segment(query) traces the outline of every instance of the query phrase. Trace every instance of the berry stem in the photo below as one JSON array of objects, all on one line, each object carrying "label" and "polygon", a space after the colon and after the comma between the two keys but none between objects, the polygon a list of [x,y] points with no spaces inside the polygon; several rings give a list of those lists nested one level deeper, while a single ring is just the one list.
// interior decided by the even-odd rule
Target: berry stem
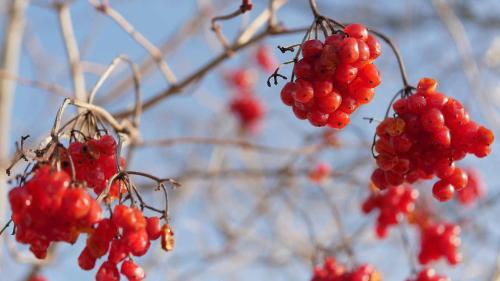
[{"label": "berry stem", "polygon": [[0,231],[0,234],[1,236],[10,225],[13,221],[12,218],[11,218]]},{"label": "berry stem", "polygon": [[403,59],[399,50],[396,45],[392,40],[392,39],[387,36],[384,34],[376,30],[370,28],[367,30],[373,34],[381,39],[389,45],[395,56],[397,60],[400,71],[401,76],[404,88],[403,89],[405,95],[410,92],[413,88],[409,83],[408,81],[408,77]]},{"label": "berry stem", "polygon": [[62,115],[63,114],[65,109],[70,102],[70,99],[66,98],[65,98],[62,105],[61,106],[58,111],[55,119],[53,127],[51,132],[51,136],[53,139],[57,139],[57,135],[58,137],[60,127]]},{"label": "berry stem", "polygon": [[313,14],[315,18],[320,17],[321,17],[320,13],[317,6],[316,0],[309,0],[310,7]]}]

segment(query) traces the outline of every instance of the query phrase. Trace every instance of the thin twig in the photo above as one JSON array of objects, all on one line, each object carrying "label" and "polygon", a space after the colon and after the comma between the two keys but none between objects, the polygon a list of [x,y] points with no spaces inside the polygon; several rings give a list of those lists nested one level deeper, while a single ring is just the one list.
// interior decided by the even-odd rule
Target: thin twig
[{"label": "thin twig", "polygon": [[[230,57],[227,52],[223,52],[223,53],[214,58],[205,65],[194,72],[176,85],[171,86],[165,90],[145,101],[142,108],[143,111],[147,110],[158,104],[158,103],[171,96],[180,93],[186,87],[192,83],[199,80],[205,76],[208,72],[216,67]],[[250,46],[255,43],[260,41],[269,36],[282,35],[287,34],[304,32],[307,29],[301,28],[290,30],[266,30],[256,35],[252,38],[245,42],[240,44],[236,43],[230,49],[235,52]],[[118,117],[126,117],[134,112],[127,110],[125,111],[116,113],[114,116]]]},{"label": "thin twig", "polygon": [[168,65],[163,58],[161,51],[142,34],[135,29],[121,14],[107,5],[103,5],[96,0],[89,0],[89,3],[93,6],[99,11],[106,15],[121,27],[125,32],[129,34],[131,38],[144,48],[156,62],[159,68],[163,74],[167,82],[171,85],[176,85],[176,78],[174,74]]}]

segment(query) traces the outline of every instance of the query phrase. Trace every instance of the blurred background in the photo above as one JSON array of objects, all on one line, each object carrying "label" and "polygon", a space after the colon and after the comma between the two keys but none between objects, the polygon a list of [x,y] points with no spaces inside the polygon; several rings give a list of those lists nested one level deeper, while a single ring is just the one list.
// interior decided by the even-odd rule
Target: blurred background
[{"label": "blurred background", "polygon": [[[402,87],[397,63],[388,46],[383,44],[383,53],[376,63],[383,79],[372,102],[352,114],[350,126],[340,132],[312,127],[308,122],[298,120],[280,100],[279,93],[284,81],[277,86],[268,87],[265,82],[272,71],[261,69],[255,59],[259,49],[266,48],[279,63],[292,60],[292,53],[283,54],[275,47],[301,43],[303,32],[265,37],[238,50],[176,94],[143,111],[140,130],[142,143],[133,149],[130,168],[176,179],[183,185],[169,193],[171,220],[176,239],[175,251],[164,253],[156,241],[148,254],[137,260],[148,272],[148,280],[309,280],[314,265],[330,254],[349,266],[354,261],[373,264],[387,280],[404,280],[411,275],[411,261],[407,253],[417,254],[419,246],[418,233],[413,226],[405,225],[390,230],[388,238],[379,241],[374,234],[375,214],[363,215],[360,206],[369,193],[369,178],[374,167],[370,146],[377,122],[368,122],[365,118],[382,119],[390,100]],[[154,97],[170,85],[147,51],[108,16],[98,11],[88,1],[0,0],[0,36],[4,55],[10,43],[9,59],[2,59],[0,120],[3,167],[7,166],[15,150],[14,142],[29,134],[26,147],[34,147],[49,134],[55,115],[65,96],[73,97],[71,75],[55,3],[69,5],[87,91],[91,88],[112,60],[122,54],[141,67],[141,89],[144,101]],[[468,1],[464,0],[354,1],[318,0],[319,10],[325,15],[342,22],[361,22],[386,34],[396,42],[404,59],[411,83],[415,85],[421,77],[432,77],[440,81],[439,90],[462,101],[473,119],[500,133],[500,2],[496,0]],[[109,6],[159,49],[178,81],[182,81],[225,52],[210,26],[211,17],[233,13],[242,1],[212,0],[186,1],[156,0],[109,0]],[[439,203],[431,197],[432,182],[418,185],[420,206],[441,220],[461,224],[463,263],[455,267],[442,263],[434,264],[438,271],[456,280],[497,280],[500,228],[497,224],[500,204],[498,143],[494,143],[492,154],[483,160],[468,156],[459,166],[477,168],[487,185],[487,195],[471,206],[464,206],[455,201]],[[75,245],[61,244],[55,250],[53,260],[39,264],[25,246],[17,244],[9,232],[3,234],[0,261],[0,280],[24,280],[34,268],[50,280],[93,280],[95,272],[81,271],[76,260],[85,242],[83,238]],[[229,103],[239,92],[228,83],[232,74],[247,70],[251,81],[249,89],[262,103],[265,113],[258,125],[245,130],[229,108]],[[132,108],[134,97],[129,68],[122,63],[97,94],[95,103],[114,113]],[[220,24],[224,35],[232,45],[248,27],[257,27],[254,33],[243,33],[251,38],[266,30],[268,1],[255,0],[252,11]],[[307,0],[276,1],[276,22],[290,30],[305,28],[311,24],[312,16]],[[162,206],[163,197],[155,195],[151,183],[138,179],[146,198],[155,205]],[[322,162],[330,167],[328,178],[320,183],[311,181],[310,172]],[[0,204],[3,223],[10,214],[5,197],[11,185],[2,187]],[[19,41],[11,34],[13,18],[25,22],[15,29]],[[292,68],[287,64],[280,71],[288,77]],[[401,232],[410,239],[404,243]]]}]

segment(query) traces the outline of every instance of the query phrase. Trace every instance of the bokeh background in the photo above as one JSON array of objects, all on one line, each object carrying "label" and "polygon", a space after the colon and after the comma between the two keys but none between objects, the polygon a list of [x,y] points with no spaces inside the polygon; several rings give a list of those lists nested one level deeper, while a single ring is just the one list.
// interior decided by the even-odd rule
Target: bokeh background
[{"label": "bokeh background", "polygon": [[[418,234],[412,226],[407,225],[391,230],[388,239],[378,241],[373,234],[374,215],[364,216],[359,206],[368,193],[369,177],[374,166],[369,148],[376,124],[368,122],[364,117],[382,119],[392,96],[402,87],[396,61],[387,45],[383,45],[383,53],[376,63],[381,70],[382,82],[372,103],[363,107],[352,116],[350,127],[334,135],[338,143],[333,146],[321,145],[325,131],[298,120],[279,98],[280,86],[267,87],[266,80],[269,75],[257,67],[254,59],[256,48],[261,45],[269,45],[276,59],[283,62],[292,58],[291,54],[281,54],[276,46],[300,43],[302,33],[269,37],[237,52],[219,66],[178,94],[164,100],[142,114],[141,135],[145,145],[134,150],[131,169],[177,179],[183,186],[170,192],[170,211],[177,244],[173,252],[165,254],[155,242],[148,255],[137,260],[148,272],[148,280],[309,280],[313,264],[330,254],[349,265],[350,261],[341,237],[349,239],[357,261],[374,264],[388,280],[404,280],[410,273],[409,251],[414,254],[418,251]],[[342,22],[361,22],[390,36],[400,48],[412,85],[422,77],[433,77],[440,81],[439,90],[462,101],[473,118],[499,133],[500,73],[500,2],[496,0],[469,1],[465,0],[353,1],[317,0],[322,13]],[[70,96],[72,85],[57,16],[49,0],[31,0],[26,9],[26,26],[22,43],[18,75],[2,72],[1,78],[17,82],[11,110],[10,129],[1,137],[9,142],[8,157],[13,155],[16,141],[23,135],[32,135],[26,146],[34,147],[49,134],[55,114],[64,97],[29,84],[38,81],[65,88]],[[183,79],[224,51],[210,28],[210,19],[216,15],[227,14],[240,5],[240,1],[213,0],[185,1],[161,0],[109,0],[110,5],[125,17],[141,33],[164,51],[164,57],[179,79]],[[466,208],[456,202],[439,203],[432,199],[430,182],[419,185],[422,200],[440,219],[461,224],[464,262],[455,268],[439,262],[435,268],[455,280],[496,280],[500,242],[498,215],[500,204],[498,142],[487,159],[466,158],[460,166],[473,166],[481,172],[488,187],[487,196],[472,207]],[[148,53],[110,19],[96,11],[86,0],[72,1],[70,7],[88,90],[107,66],[117,55],[125,55],[139,65],[149,58]],[[58,245],[53,261],[37,266],[26,247],[19,245],[6,233],[3,238],[0,262],[0,280],[24,280],[34,267],[40,266],[40,272],[50,280],[93,280],[95,273],[79,270],[76,260],[84,242],[83,236],[76,245]],[[254,91],[265,105],[266,115],[257,133],[242,132],[236,118],[228,111],[228,100],[237,93],[227,86],[224,76],[241,68],[251,69],[257,78]],[[129,69],[123,65],[111,77],[97,95],[96,102],[113,113],[129,108],[134,100],[132,87],[116,88],[120,83],[131,78]],[[289,29],[309,26],[312,18],[307,0],[290,0],[277,11],[277,20]],[[268,1],[256,0],[252,12],[221,23],[224,34],[231,41],[268,7]],[[169,86],[154,64],[142,77],[141,89],[146,100]],[[321,161],[333,167],[329,179],[320,186],[309,181],[306,173]],[[203,141],[194,144],[180,138],[185,137],[224,140],[239,140],[267,147],[261,149],[232,144]],[[0,7],[0,38],[4,38],[11,0],[1,0]],[[161,207],[162,197],[153,193],[151,182],[138,180],[148,200]],[[0,208],[5,210],[2,223],[10,213],[4,199]],[[410,245],[403,245],[401,231],[408,234]],[[166,145],[151,145],[157,140],[172,140]],[[291,68],[285,65],[283,73],[289,75]]]}]

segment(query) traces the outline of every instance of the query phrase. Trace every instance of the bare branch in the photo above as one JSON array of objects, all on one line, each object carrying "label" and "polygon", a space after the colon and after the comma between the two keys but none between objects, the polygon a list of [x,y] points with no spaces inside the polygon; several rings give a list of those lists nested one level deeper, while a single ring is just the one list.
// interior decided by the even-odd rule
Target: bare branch
[{"label": "bare branch", "polygon": [[118,12],[107,5],[100,4],[97,0],[89,0],[89,3],[95,7],[99,11],[106,15],[116,23],[126,32],[151,55],[151,57],[155,60],[167,81],[171,85],[176,85],[176,80],[175,76],[170,68],[163,58],[160,50],[143,35],[139,32]]},{"label": "bare branch", "polygon": [[82,69],[80,63],[80,56],[77,42],[75,36],[69,6],[66,4],[55,5],[57,9],[59,20],[59,26],[62,34],[71,71],[76,99],[83,101],[87,101],[86,95],[86,91],[85,80]]}]

